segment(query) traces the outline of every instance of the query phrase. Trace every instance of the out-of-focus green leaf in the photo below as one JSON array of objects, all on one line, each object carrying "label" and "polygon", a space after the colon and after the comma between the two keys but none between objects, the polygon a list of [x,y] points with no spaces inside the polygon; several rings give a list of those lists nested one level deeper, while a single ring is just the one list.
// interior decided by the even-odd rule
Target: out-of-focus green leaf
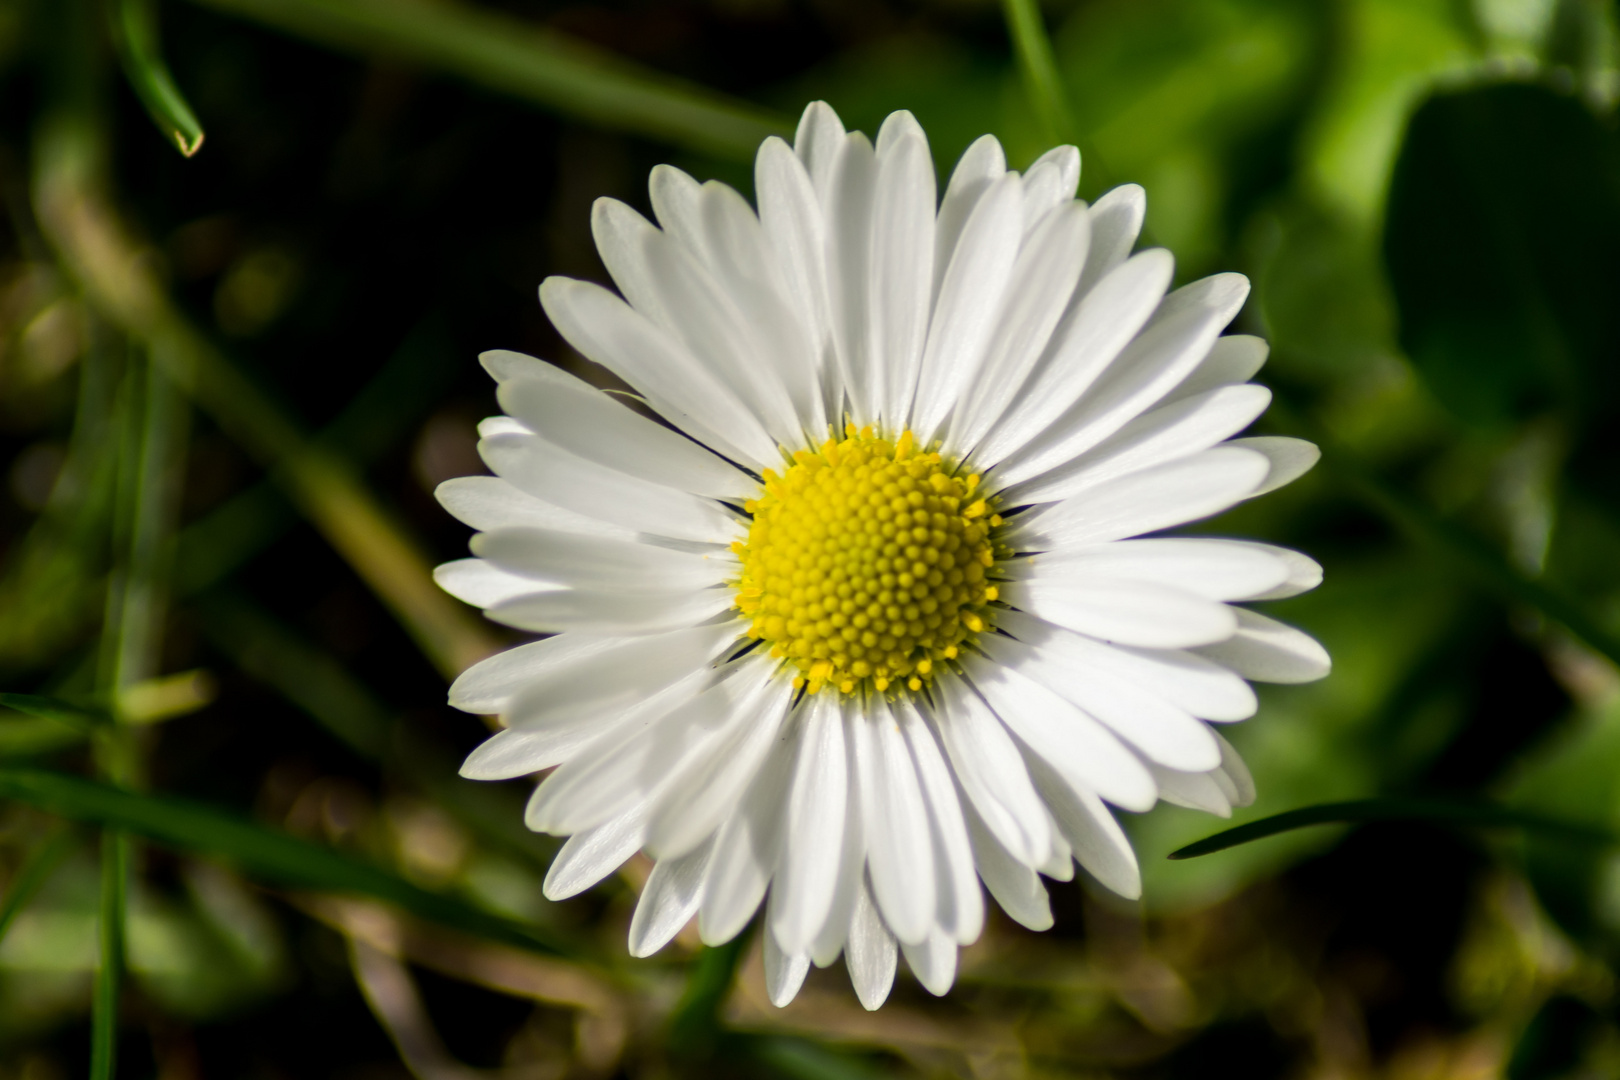
[{"label": "out-of-focus green leaf", "polygon": [[1280,178],[1288,166],[1288,139],[1271,139],[1276,147],[1255,145],[1295,118],[1318,65],[1313,64],[1325,26],[1323,5],[1293,0],[1205,0],[1194,5],[1173,0],[1106,0],[1078,5],[1057,36],[1057,61],[1071,91],[1088,162],[1083,190],[1094,195],[1102,183],[1138,182],[1149,191],[1147,226],[1153,239],[1172,248],[1183,266],[1204,266],[1221,244],[1227,204],[1236,187],[1252,181],[1257,167]]},{"label": "out-of-focus green leaf", "polygon": [[1604,1069],[1580,1069],[1588,1051],[1593,1048],[1605,1026],[1604,1017],[1589,1004],[1567,995],[1557,995],[1546,1002],[1531,1021],[1515,1046],[1505,1073],[1506,1080],[1557,1080],[1584,1075],[1604,1075]]},{"label": "out-of-focus green leaf", "polygon": [[892,1074],[819,1042],[801,1038],[779,1037],[754,1037],[745,1042],[747,1056],[772,1069],[775,1074],[795,1080],[879,1080]]},{"label": "out-of-focus green leaf", "polygon": [[180,799],[137,794],[71,776],[41,770],[0,768],[0,796],[17,800],[70,819],[115,826],[182,850],[222,857],[253,876],[283,885],[368,895],[390,902],[413,914],[482,937],[536,952],[571,955],[579,951],[548,932],[479,910],[455,898],[421,889],[383,870],[343,854],[264,827],[210,806]]},{"label": "out-of-focus green leaf", "polygon": [[0,694],[0,705],[22,713],[54,721],[84,731],[111,723],[111,718],[106,712],[48,696],[5,692]]},{"label": "out-of-focus green leaf", "polygon": [[1413,117],[1395,170],[1385,228],[1385,252],[1399,313],[1401,343],[1430,388],[1459,416],[1476,424],[1500,424],[1556,407],[1572,418],[1587,418],[1620,388],[1613,360],[1620,345],[1620,157],[1613,137],[1581,101],[1543,87],[1506,83],[1432,97]]},{"label": "out-of-focus green leaf", "polygon": [[37,892],[72,846],[72,837],[65,827],[41,840],[18,869],[4,898],[0,903],[0,939],[4,938],[11,923]]},{"label": "out-of-focus green leaf", "polygon": [[114,39],[119,51],[126,77],[159,130],[188,158],[202,147],[204,132],[198,119],[176,84],[161,54],[154,0],[113,0],[110,13]]},{"label": "out-of-focus green leaf", "polygon": [[1306,130],[1301,148],[1301,179],[1314,198],[1361,229],[1376,228],[1404,124],[1414,106],[1440,79],[1459,76],[1477,67],[1481,58],[1469,24],[1471,10],[1479,6],[1448,0],[1350,0],[1333,6],[1337,49],[1321,96]]},{"label": "out-of-focus green leaf", "polygon": [[760,142],[769,136],[791,133],[791,121],[753,105],[636,65],[555,31],[484,8],[460,3],[419,0],[197,0],[197,2],[332,46],[371,55],[385,55],[446,72],[587,121],[648,136],[725,159],[751,161]]},{"label": "out-of-focus green leaf", "polygon": [[1607,845],[1620,844],[1620,833],[1497,805],[1441,799],[1384,797],[1302,808],[1241,825],[1213,835],[1170,853],[1169,859],[1187,859],[1202,856],[1300,828],[1322,825],[1411,820],[1479,827],[1509,827],[1553,832],[1584,843]]}]

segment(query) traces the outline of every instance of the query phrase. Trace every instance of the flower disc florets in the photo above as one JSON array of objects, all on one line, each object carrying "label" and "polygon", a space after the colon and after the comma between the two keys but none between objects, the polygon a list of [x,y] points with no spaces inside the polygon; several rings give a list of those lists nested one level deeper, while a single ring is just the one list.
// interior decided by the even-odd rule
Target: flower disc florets
[{"label": "flower disc florets", "polygon": [[800,670],[794,682],[814,694],[828,684],[849,695],[867,682],[880,693],[898,682],[919,691],[939,663],[956,657],[964,644],[989,627],[997,588],[986,577],[997,559],[991,532],[1002,523],[987,500],[976,495],[980,479],[933,451],[919,451],[909,430],[892,441],[850,425],[842,442],[829,439],[816,451],[800,450],[782,476],[766,470],[762,495],[744,505],[754,519],[746,541],[733,546],[743,565],[736,606],[752,620],[749,636],[770,643],[772,656],[786,659]]}]

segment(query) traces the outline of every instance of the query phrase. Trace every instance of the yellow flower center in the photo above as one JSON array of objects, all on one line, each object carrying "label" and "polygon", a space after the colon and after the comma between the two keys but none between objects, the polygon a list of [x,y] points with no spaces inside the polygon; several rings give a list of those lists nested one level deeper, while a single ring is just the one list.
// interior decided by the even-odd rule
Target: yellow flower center
[{"label": "yellow flower center", "polygon": [[827,440],[817,451],[800,450],[782,476],[766,469],[762,495],[744,505],[754,519],[746,541],[732,545],[742,564],[736,606],[752,620],[750,636],[770,644],[772,656],[786,659],[800,671],[793,683],[815,693],[828,684],[849,695],[868,681],[880,693],[896,681],[917,692],[939,664],[957,656],[963,644],[990,627],[996,587],[985,579],[997,556],[990,534],[1001,522],[986,499],[977,495],[978,475],[960,475],[958,465],[935,452],[920,452],[909,429],[892,442],[850,424],[842,441]]}]

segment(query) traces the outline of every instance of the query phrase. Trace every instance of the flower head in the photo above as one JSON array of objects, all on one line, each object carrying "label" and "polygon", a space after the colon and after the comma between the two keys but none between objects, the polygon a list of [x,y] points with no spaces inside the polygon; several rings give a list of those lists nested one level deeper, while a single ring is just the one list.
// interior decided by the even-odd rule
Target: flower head
[{"label": "flower head", "polygon": [[768,139],[757,156],[758,214],[731,188],[660,166],[650,180],[659,228],[615,200],[598,201],[593,222],[600,252],[620,291],[557,277],[541,285],[541,303],[567,341],[632,387],[668,427],[549,364],[507,352],[485,354],[505,415],[484,422],[480,451],[496,476],[453,479],[438,491],[447,509],[478,530],[471,558],[439,568],[440,584],[505,624],[553,635],[475,665],[451,689],[458,708],[500,715],[506,727],[470,755],[462,774],[489,780],[550,770],[526,810],[529,827],[568,837],[545,882],[554,900],[585,890],[642,849],[657,860],[631,923],[631,952],[649,955],[695,916],[707,943],[732,939],[765,903],[764,950],[772,1000],[791,1000],[809,967],[844,956],[862,1003],[882,1004],[902,952],[922,985],[941,994],[953,983],[958,946],[976,939],[984,918],[980,881],[1013,919],[1040,930],[1052,921],[1040,875],[1068,880],[1075,863],[1122,896],[1140,893],[1136,858],[1107,804],[1140,812],[1161,799],[1225,815],[1254,796],[1247,770],[1214,726],[1255,712],[1250,680],[1293,682],[1322,677],[1329,659],[1308,636],[1232,603],[1293,595],[1317,584],[1321,570],[1304,555],[1249,541],[1145,536],[1212,515],[1291,480],[1315,462],[1315,447],[1289,438],[1233,438],[1266,408],[1269,392],[1249,383],[1267,354],[1258,338],[1220,335],[1247,296],[1241,275],[1216,275],[1168,293],[1173,261],[1162,249],[1131,253],[1144,213],[1140,188],[1119,187],[1090,206],[1076,199],[1079,154],[1063,146],[1017,174],[989,135],[968,148],[938,203],[926,136],[908,112],[890,115],[874,145],[820,103],[807,108],[794,146]]}]

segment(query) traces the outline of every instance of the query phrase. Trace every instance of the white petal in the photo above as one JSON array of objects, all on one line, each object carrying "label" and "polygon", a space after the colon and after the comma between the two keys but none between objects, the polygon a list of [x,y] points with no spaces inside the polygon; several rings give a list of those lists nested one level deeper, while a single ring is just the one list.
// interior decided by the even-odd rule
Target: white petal
[{"label": "white petal", "polygon": [[1187,808],[1200,810],[1224,818],[1231,817],[1231,802],[1223,792],[1220,786],[1209,772],[1192,773],[1169,770],[1159,766],[1151,766],[1160,786],[1162,796],[1166,802]]},{"label": "white petal", "polygon": [[472,550],[499,570],[529,581],[529,591],[534,591],[537,583],[574,587],[650,591],[673,588],[698,590],[717,585],[735,574],[735,560],[716,547],[712,557],[618,539],[590,538],[553,530],[520,527],[495,530],[473,537]]},{"label": "white petal", "polygon": [[888,418],[908,416],[917,383],[929,321],[935,244],[935,179],[927,142],[913,119],[909,125],[893,123],[895,114],[885,123],[877,151],[877,171],[871,242],[868,317],[872,363],[872,401],[876,416]]},{"label": "white petal", "polygon": [[591,887],[613,872],[639,850],[646,825],[646,806],[642,805],[628,812],[569,838],[554,858],[543,885],[543,895],[554,902],[567,899]]},{"label": "white petal", "polygon": [[1039,866],[1049,857],[1051,838],[1045,811],[1031,784],[1020,753],[1000,721],[976,693],[955,677],[939,677],[933,687],[939,707],[932,717],[957,779],[981,818],[1007,850],[1028,866]]},{"label": "white petal", "polygon": [[1138,536],[1217,514],[1247,497],[1265,476],[1270,465],[1264,457],[1250,450],[1227,445],[1102,483],[1085,494],[1013,519],[1012,544],[1021,551],[1048,551],[1063,546],[1082,546]]},{"label": "white petal", "polygon": [[712,851],[712,842],[706,842],[681,857],[658,859],[644,887],[636,907],[629,931],[629,951],[633,957],[647,957],[663,948],[695,915],[701,902],[703,880]]},{"label": "white petal", "polygon": [[616,814],[633,801],[657,797],[680,782],[684,774],[716,749],[743,719],[737,715],[737,700],[748,691],[747,679],[737,677],[744,665],[736,665],[711,674],[710,685],[672,707],[622,723],[613,731],[614,737],[597,739],[568,760],[541,783],[526,812],[526,822],[533,830],[565,835],[591,827]]},{"label": "white petal", "polygon": [[1129,841],[1113,816],[1095,794],[1061,781],[1055,773],[1037,763],[1032,769],[1032,774],[1060,830],[1072,849],[1074,858],[1105,887],[1128,899],[1140,898],[1141,893],[1140,872],[1134,851]]},{"label": "white petal", "polygon": [[1076,632],[1107,641],[1157,648],[1179,648],[1208,644],[1229,638],[1236,628],[1236,619],[1227,606],[1181,589],[1144,582],[1075,575],[1067,579],[1051,581],[1039,577],[1029,580],[1007,582],[1001,589],[1001,598],[1008,604]]},{"label": "white petal", "polygon": [[1011,918],[1027,928],[1038,931],[1049,929],[1053,924],[1048,896],[1035,871],[1007,851],[974,810],[969,800],[963,799],[964,815],[978,872],[994,899]]},{"label": "white petal", "polygon": [[963,667],[973,683],[1005,725],[1035,754],[1073,785],[1097,792],[1113,803],[1138,812],[1150,809],[1158,798],[1151,775],[1141,761],[1098,722],[1058,694],[1007,665],[972,655],[963,658]]},{"label": "white petal", "polygon": [[754,685],[740,687],[736,709],[744,716],[734,739],[668,793],[655,816],[646,847],[663,858],[688,851],[712,835],[735,810],[777,738],[792,699],[791,685],[776,676],[772,665],[759,662],[746,676]]},{"label": "white petal", "polygon": [[489,350],[478,355],[479,362],[496,382],[503,385],[507,382],[516,379],[545,376],[547,369],[555,369],[553,365],[528,355],[509,350]]},{"label": "white petal", "polygon": [[1240,608],[1236,610],[1239,628],[1229,640],[1197,649],[1199,653],[1232,669],[1245,678],[1257,681],[1290,684],[1310,682],[1324,677],[1331,671],[1331,659],[1321,645],[1304,633],[1266,616]]},{"label": "white petal", "polygon": [[1083,454],[1003,493],[1004,505],[1066,499],[1107,480],[1211,448],[1245,428],[1263,412],[1271,399],[1271,391],[1258,385],[1226,386],[1158,407],[1130,422],[1107,440]]},{"label": "white petal", "polygon": [[[1102,642],[1061,631],[1038,619],[1016,612],[1005,612],[999,620],[1001,628],[1041,650],[1051,649],[1060,664],[1079,665],[1088,674],[1102,667],[1141,691],[1201,719],[1235,722],[1253,716],[1258,704],[1251,687],[1233,672],[1194,653],[1181,650],[1144,649]],[[1207,751],[1200,751],[1200,760],[1207,760]],[[1192,766],[1194,771],[1212,766]]]},{"label": "white petal", "polygon": [[714,854],[706,877],[699,919],[700,937],[706,945],[718,945],[730,940],[745,927],[759,906],[779,859],[786,802],[782,794],[794,771],[799,739],[780,739],[761,769],[738,811],[729,818],[716,837]]},{"label": "white petal", "polygon": [[1284,550],[1242,541],[1196,537],[1129,540],[1042,553],[1012,563],[1008,570],[1013,576],[1030,581],[1078,586],[1104,581],[1140,581],[1171,587],[1210,599],[1223,601],[1253,598],[1277,588],[1289,580],[1291,565],[1277,553]]},{"label": "white petal", "polygon": [[859,725],[867,722],[860,704],[848,700],[840,702],[840,712],[845,736],[846,768],[852,779],[849,792],[850,806],[844,817],[844,834],[841,857],[828,916],[809,948],[809,958],[817,967],[826,967],[838,958],[845,944],[858,890],[865,873],[866,849],[864,815],[861,809],[855,733]]},{"label": "white petal", "polygon": [[665,589],[625,593],[608,589],[567,589],[537,592],[492,606],[486,612],[488,618],[530,632],[553,633],[568,631],[608,635],[639,635],[660,633],[704,623],[732,607],[734,599],[730,589],[719,587],[696,591]]},{"label": "white petal", "polygon": [[[1059,146],[1049,151],[1033,163],[1025,173],[1023,217],[1025,233],[1052,209],[1075,199],[1080,173],[1081,160],[1079,152],[1074,146]],[[1089,213],[1087,223],[1089,233]]]},{"label": "white petal", "polygon": [[936,298],[964,226],[981,196],[993,183],[1006,173],[1005,156],[1001,146],[993,135],[984,135],[971,144],[963,154],[951,176],[937,216],[933,293]]},{"label": "white petal", "polygon": [[433,578],[440,588],[466,603],[478,607],[487,607],[537,591],[539,587],[535,581],[506,571],[482,559],[470,558],[442,564],[434,569]]},{"label": "white petal", "polygon": [[1189,770],[1210,769],[1219,764],[1220,753],[1208,727],[1158,693],[1158,684],[1138,680],[1139,673],[1117,662],[1121,651],[1057,628],[1038,619],[1012,611],[999,613],[998,622],[1016,641],[997,635],[982,635],[979,646],[994,659],[1018,670],[1070,700],[1158,763]]},{"label": "white petal", "polygon": [[942,996],[949,991],[955,979],[958,949],[957,943],[948,935],[935,928],[923,942],[914,945],[902,942],[900,947],[914,975],[927,991],[936,996]]},{"label": "white petal", "polygon": [[1222,753],[1222,762],[1220,770],[1231,781],[1236,795],[1232,800],[1234,806],[1247,806],[1253,803],[1257,794],[1254,779],[1246,764],[1231,743],[1217,732],[1213,732],[1220,745]]},{"label": "white petal", "polygon": [[1239,274],[1221,274],[1192,283],[1166,297],[1149,323],[1059,421],[1018,450],[998,471],[998,477],[1007,485],[1030,479],[1094,447],[1164,397],[1204,358],[1222,328],[1235,316],[1248,294],[1248,281]]},{"label": "white petal", "polygon": [[543,376],[514,379],[503,385],[499,395],[502,407],[548,441],[577,456],[657,484],[720,498],[741,499],[751,497],[759,485],[751,477],[692,441],[641,416],[603,392],[554,367]]},{"label": "white petal", "polygon": [[1219,387],[1246,383],[1258,373],[1268,357],[1269,345],[1265,340],[1251,335],[1237,334],[1218,337],[1208,355],[1178,387],[1167,396],[1166,402],[1173,401],[1203,393]]},{"label": "white petal", "polygon": [[753,351],[752,364],[779,384],[796,413],[799,430],[819,434],[828,424],[822,393],[820,366],[823,356],[825,319],[818,322],[804,316],[803,305],[793,299],[791,290],[798,287],[796,280],[785,275],[761,221],[741,195],[728,186],[712,180],[703,185],[700,204],[708,247],[708,263],[723,293],[737,303]]},{"label": "white petal", "polygon": [[1323,568],[1308,556],[1290,549],[1254,542],[1248,542],[1283,562],[1289,574],[1284,582],[1269,590],[1244,598],[1252,600],[1270,600],[1288,598],[1316,588],[1323,579]]},{"label": "white petal", "polygon": [[943,278],[929,329],[910,426],[921,442],[934,438],[983,363],[1017,259],[1020,236],[1018,224],[1021,207],[1021,179],[1013,172],[996,179],[977,201],[962,230]]},{"label": "white petal", "polygon": [[1269,461],[1270,468],[1264,480],[1249,497],[1257,497],[1283,487],[1308,472],[1320,459],[1322,451],[1314,444],[1302,439],[1277,436],[1259,436],[1232,440],[1227,445],[1246,448],[1264,454]]},{"label": "white petal", "polygon": [[890,113],[880,126],[875,144],[875,148],[880,157],[887,151],[891,151],[901,141],[909,137],[923,138],[926,144],[925,132],[913,114],[908,110],[901,109]]},{"label": "white petal", "polygon": [[795,151],[815,185],[815,189],[824,206],[827,201],[838,159],[843,149],[846,134],[842,123],[833,109],[823,101],[816,101],[807,106],[797,130],[795,141]]},{"label": "white petal", "polygon": [[857,893],[845,954],[846,961],[857,996],[863,1006],[870,1012],[880,1008],[890,992],[897,966],[896,942],[884,925],[864,883]]},{"label": "white petal", "polygon": [[743,624],[736,622],[680,629],[666,634],[624,638],[599,638],[566,633],[500,654],[467,671],[452,689],[452,703],[469,711],[507,696],[502,718],[510,727],[534,729],[570,723],[582,715],[593,718],[643,702],[680,679],[704,669],[737,640]]},{"label": "white petal", "polygon": [[[1062,318],[1037,366],[978,450],[984,461],[999,462],[1040,435],[1079,400],[1147,322],[1169,287],[1174,268],[1173,257],[1161,248],[1142,252],[1114,270],[1089,292],[1076,287],[1077,300]],[[1094,250],[1098,239],[1092,236],[1088,251]]]},{"label": "white petal", "polygon": [[567,510],[535,498],[502,479],[494,476],[467,476],[446,481],[435,488],[435,496],[449,513],[475,529],[483,531],[512,526],[530,526],[555,529],[585,535],[625,538],[634,538],[634,531]]},{"label": "white petal", "polygon": [[872,353],[874,325],[871,298],[874,286],[871,258],[879,170],[874,149],[864,135],[858,132],[847,134],[827,202],[828,282],[831,320],[839,368],[851,411],[858,426],[880,421],[876,413],[882,358]]},{"label": "white petal", "polygon": [[985,361],[950,421],[947,442],[965,448],[974,448],[1006,410],[1049,343],[1053,331],[1069,303],[1088,244],[1089,219],[1080,203],[1070,203],[1056,208],[1038,223],[1018,254],[1006,299],[985,355]]},{"label": "white petal", "polygon": [[771,933],[764,933],[763,955],[765,978],[768,995],[773,1005],[779,1008],[785,1007],[797,994],[808,972],[810,960],[802,954],[791,956],[784,954]]},{"label": "white petal", "polygon": [[929,810],[934,847],[934,860],[937,873],[938,924],[960,944],[975,942],[981,930],[984,916],[983,899],[955,783],[934,736],[909,699],[899,699],[892,710],[906,738]]},{"label": "white petal", "polygon": [[597,519],[648,534],[712,543],[727,543],[741,532],[739,524],[720,504],[661,484],[652,483],[575,456],[536,435],[503,434],[479,441],[479,453],[496,474],[540,499]]},{"label": "white petal", "polygon": [[608,369],[640,392],[664,418],[703,443],[755,470],[779,459],[776,443],[736,393],[667,333],[656,327],[646,316],[598,285],[553,276],[541,284],[540,297],[544,310],[560,334],[584,356]]},{"label": "white petal", "polygon": [[787,299],[797,306],[801,322],[807,329],[818,383],[825,378],[823,367],[830,342],[830,317],[826,275],[826,234],[823,216],[810,179],[802,163],[780,138],[771,137],[762,144],[756,160],[756,187],[761,225],[768,245],[776,261]]},{"label": "white petal", "polygon": [[[612,748],[625,730],[631,730],[641,722],[661,717],[702,691],[713,675],[701,668],[629,704],[605,700],[567,711],[555,710],[547,723],[515,727],[493,736],[471,754],[462,766],[462,775],[470,779],[497,780],[537,772],[592,751],[598,742]],[[529,694],[513,701],[516,708],[543,707]]]},{"label": "white petal", "polygon": [[479,439],[505,433],[532,434],[533,430],[519,420],[509,416],[499,415],[480,420],[476,428]]},{"label": "white petal", "polygon": [[[803,428],[780,369],[768,359],[770,351],[804,347],[803,329],[792,323],[784,330],[771,319],[758,326],[745,313],[744,304],[763,295],[740,296],[681,242],[656,231],[641,236],[641,252],[664,315],[662,321],[701,364],[727,383],[778,443],[791,445],[803,438]],[[808,384],[807,359],[798,364]],[[785,315],[785,309],[771,314]]]},{"label": "white petal", "polygon": [[888,706],[880,697],[867,703],[867,716],[857,718],[854,725],[856,757],[861,788],[859,800],[864,817],[869,876],[874,897],[890,931],[902,942],[921,942],[933,924],[936,908],[933,844],[928,813],[909,749]]},{"label": "white petal", "polygon": [[836,700],[831,694],[814,696],[805,711],[799,755],[789,794],[784,849],[773,887],[776,901],[772,931],[786,952],[806,952],[826,920],[834,898],[845,837],[845,816],[852,802],[842,723]]},{"label": "white petal", "polygon": [[1138,237],[1145,215],[1145,191],[1134,183],[1116,187],[1106,193],[1091,206],[1093,242],[1078,289],[1083,293],[1096,286],[1099,281],[1127,258]]}]

